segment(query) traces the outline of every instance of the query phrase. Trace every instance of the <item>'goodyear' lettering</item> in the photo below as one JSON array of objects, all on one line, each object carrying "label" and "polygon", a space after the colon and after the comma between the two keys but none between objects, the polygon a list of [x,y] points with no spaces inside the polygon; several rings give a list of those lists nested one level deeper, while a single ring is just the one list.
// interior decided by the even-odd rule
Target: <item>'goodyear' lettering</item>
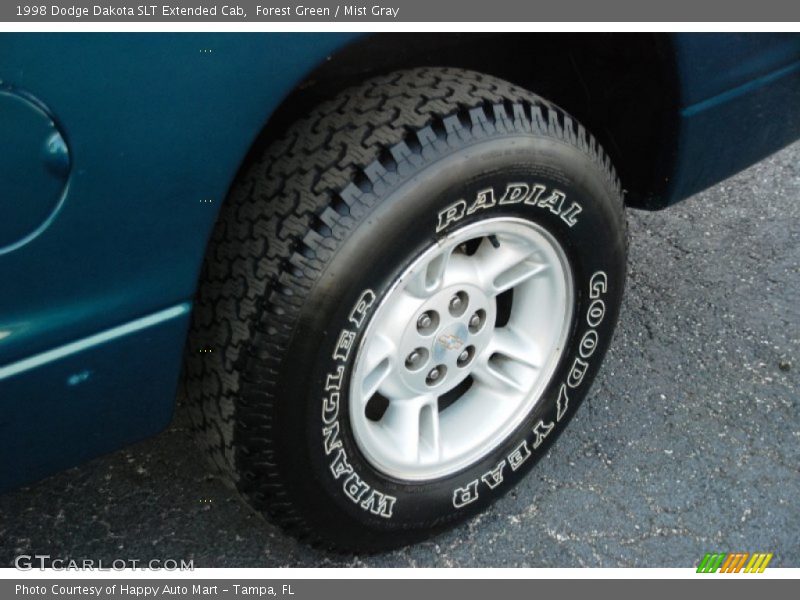
[{"label": "'goodyear' lettering", "polygon": [[[532,457],[532,451],[540,447],[566,414],[569,406],[569,394],[571,389],[579,388],[590,366],[590,360],[599,343],[599,335],[596,329],[602,322],[605,316],[605,305],[601,297],[607,293],[608,287],[607,275],[600,270],[592,275],[589,284],[589,298],[591,302],[584,317],[589,328],[584,333],[579,342],[577,354],[574,358],[565,380],[561,383],[556,401],[556,417],[554,422],[540,419],[530,431],[529,436],[524,439],[502,460],[493,468],[485,472],[481,477],[469,481],[465,486],[456,488],[453,493],[452,503],[455,508],[461,508],[478,500],[481,492],[481,482],[492,491],[504,482],[503,472],[506,466],[513,472],[518,470]],[[508,203],[509,199],[520,202],[522,198],[538,198],[545,192],[545,188],[538,184],[532,187],[527,184],[511,184],[499,204]],[[534,201],[551,209],[557,209],[563,201],[554,190],[548,197]]]}]

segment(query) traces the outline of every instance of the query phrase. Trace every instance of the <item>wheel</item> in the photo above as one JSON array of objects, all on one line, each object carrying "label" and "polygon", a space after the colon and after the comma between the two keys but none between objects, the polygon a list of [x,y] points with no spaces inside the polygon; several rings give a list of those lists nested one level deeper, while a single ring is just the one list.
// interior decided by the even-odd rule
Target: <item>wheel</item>
[{"label": "wheel", "polygon": [[462,70],[429,68],[398,72],[372,79],[322,105],[294,125],[242,173],[225,204],[209,249],[195,306],[188,353],[186,387],[195,427],[210,457],[255,509],[303,540],[329,548],[364,553],[416,542],[477,513],[515,485],[561,431],[588,390],[610,341],[624,289],[627,233],[619,184],[610,161],[591,134],[559,108],[529,92],[492,77]]}]

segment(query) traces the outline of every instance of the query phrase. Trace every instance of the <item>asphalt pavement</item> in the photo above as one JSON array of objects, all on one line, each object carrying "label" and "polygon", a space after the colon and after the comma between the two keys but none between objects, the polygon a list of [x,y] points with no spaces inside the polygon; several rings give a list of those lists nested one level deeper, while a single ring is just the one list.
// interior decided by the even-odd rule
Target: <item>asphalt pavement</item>
[{"label": "asphalt pavement", "polygon": [[707,552],[774,552],[772,566],[800,566],[800,412],[798,408],[800,356],[800,142],[727,181],[659,214],[629,211],[631,241],[628,288],[613,346],[585,403],[563,435],[525,481],[483,515],[435,539],[388,554],[360,557],[331,556],[299,544],[256,516],[198,460],[180,407],[172,427],[157,437],[0,497],[0,566],[11,566],[16,554],[44,554],[71,559],[193,559],[196,567],[353,566],[483,567],[496,566],[566,567],[571,566],[693,566]]}]

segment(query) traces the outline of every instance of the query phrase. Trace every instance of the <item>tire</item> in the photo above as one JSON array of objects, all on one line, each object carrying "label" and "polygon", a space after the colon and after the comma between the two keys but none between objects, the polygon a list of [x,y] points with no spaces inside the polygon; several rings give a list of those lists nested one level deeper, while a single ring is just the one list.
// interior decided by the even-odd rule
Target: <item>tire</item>
[{"label": "tire", "polygon": [[[205,260],[187,351],[186,386],[194,428],[210,457],[253,508],[297,537],[330,550],[368,552],[394,548],[423,539],[482,511],[523,477],[562,431],[586,393],[611,340],[624,287],[627,244],[620,185],[607,155],[586,129],[552,103],[494,77],[457,69],[427,68],[390,73],[343,92],[296,123],[243,171],[224,205]],[[421,336],[422,308],[401,312],[392,294],[412,294],[400,285],[444,286],[425,259],[437,248],[446,248],[448,265],[487,260],[496,246],[506,261],[520,248],[537,258],[488,279],[489,293],[470,286],[464,302],[483,302],[488,343],[461,331],[479,321],[456,321],[439,296],[437,318],[457,333],[435,330],[424,369],[426,383],[404,366],[422,358],[391,357],[383,368],[395,378],[415,377],[413,385],[434,385],[430,377],[439,355],[455,375],[439,374],[444,385],[454,385],[467,343],[474,344],[474,374],[461,381],[488,393],[469,395],[472,404],[499,389],[485,419],[475,419],[477,403],[452,411],[434,391],[425,395],[416,421],[397,416],[411,410],[378,393],[367,398],[374,353],[364,351],[386,326]],[[515,327],[533,323],[542,340],[536,368],[501,353],[487,357],[504,319],[515,319]],[[526,277],[510,295],[490,296],[518,272]],[[525,270],[538,260],[547,262],[542,284]],[[416,422],[416,434],[405,437],[397,432]],[[502,393],[505,384],[528,392]],[[491,380],[505,367],[506,380]]]}]

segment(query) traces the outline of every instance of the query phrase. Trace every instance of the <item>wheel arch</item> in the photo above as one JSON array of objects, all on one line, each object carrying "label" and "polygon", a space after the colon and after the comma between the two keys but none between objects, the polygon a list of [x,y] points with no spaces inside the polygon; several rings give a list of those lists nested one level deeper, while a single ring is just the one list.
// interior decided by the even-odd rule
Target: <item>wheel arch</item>
[{"label": "wheel arch", "polygon": [[338,50],[303,79],[273,112],[243,162],[243,168],[271,141],[314,105],[367,78],[399,69],[429,66],[463,68],[486,73],[509,81],[535,92],[565,108],[593,132],[610,155],[623,183],[626,205],[657,210],[667,205],[666,191],[674,168],[677,149],[679,85],[671,38],[667,35],[630,33],[566,34],[540,33],[506,34],[378,34],[362,37]]}]

